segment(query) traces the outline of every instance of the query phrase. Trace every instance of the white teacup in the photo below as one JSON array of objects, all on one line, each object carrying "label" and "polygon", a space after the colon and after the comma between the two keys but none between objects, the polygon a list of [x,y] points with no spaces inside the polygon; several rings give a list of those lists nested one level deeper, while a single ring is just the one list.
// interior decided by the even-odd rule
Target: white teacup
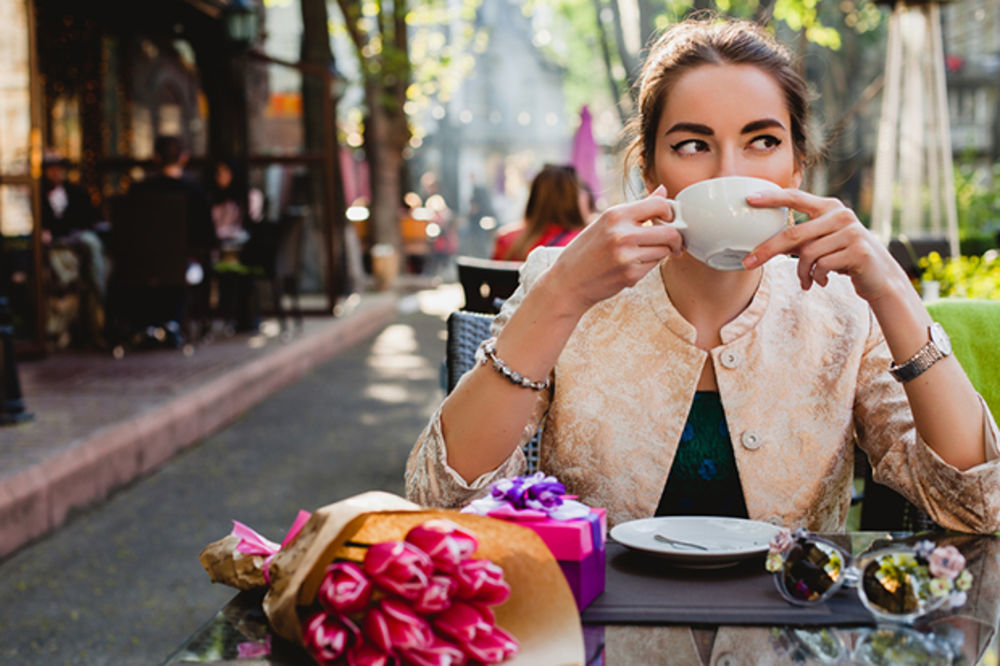
[{"label": "white teacup", "polygon": [[742,259],[759,244],[783,230],[787,224],[787,208],[754,208],[745,201],[750,193],[782,189],[773,182],[753,177],[727,176],[698,182],[686,187],[673,199],[667,199],[673,209],[674,221],[670,223],[681,231],[687,251],[697,259],[717,270],[742,270]]}]

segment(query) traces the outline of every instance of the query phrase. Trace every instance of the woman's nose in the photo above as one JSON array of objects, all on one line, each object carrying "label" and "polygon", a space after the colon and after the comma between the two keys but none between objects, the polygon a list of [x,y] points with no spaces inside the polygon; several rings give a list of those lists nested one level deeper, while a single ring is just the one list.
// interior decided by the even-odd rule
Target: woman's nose
[{"label": "woman's nose", "polygon": [[724,149],[720,151],[718,160],[715,171],[714,177],[719,177],[740,175],[737,156],[733,150]]}]

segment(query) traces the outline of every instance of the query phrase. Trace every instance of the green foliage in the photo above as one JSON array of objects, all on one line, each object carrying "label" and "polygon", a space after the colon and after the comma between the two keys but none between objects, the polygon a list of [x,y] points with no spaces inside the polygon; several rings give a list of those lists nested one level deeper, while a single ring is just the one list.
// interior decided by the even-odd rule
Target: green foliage
[{"label": "green foliage", "polygon": [[971,162],[965,161],[956,165],[954,170],[956,203],[958,211],[959,232],[963,238],[980,235],[990,235],[1000,228],[1000,163],[994,164],[987,169],[979,169]]},{"label": "green foliage", "polygon": [[[648,4],[663,8],[648,18],[649,25],[628,24],[616,29],[611,3],[619,0],[525,0],[522,10],[536,21],[536,30],[548,30],[553,36],[553,40],[540,46],[549,58],[566,70],[564,89],[568,112],[574,113],[584,104],[599,107],[622,102],[635,81],[645,43],[636,51],[618,43],[618,34],[638,31],[641,40],[651,32],[657,32],[682,19],[695,8],[695,0],[672,0]],[[828,53],[838,51],[844,43],[843,32],[848,31],[862,35],[873,34],[881,26],[883,14],[872,0],[842,0],[837,3],[824,3],[817,0],[774,0],[769,27],[780,30],[784,35],[803,33],[809,43]],[[764,0],[713,0],[708,6],[723,15],[758,20],[770,3]],[[604,60],[602,41],[607,43],[610,59],[611,77],[616,81],[618,99],[610,99],[607,65]],[[622,13],[622,22],[628,21],[630,17]]]},{"label": "green foliage", "polygon": [[957,297],[1000,300],[1000,255],[994,249],[981,256],[962,256],[945,260],[936,252],[932,252],[926,257],[920,259],[920,266],[922,270],[921,281],[937,281],[940,285],[940,296],[945,297]]}]

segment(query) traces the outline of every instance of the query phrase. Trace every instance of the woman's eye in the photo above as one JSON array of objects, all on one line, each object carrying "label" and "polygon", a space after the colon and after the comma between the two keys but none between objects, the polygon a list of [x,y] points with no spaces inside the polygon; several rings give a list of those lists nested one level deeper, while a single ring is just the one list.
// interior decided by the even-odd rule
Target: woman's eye
[{"label": "woman's eye", "polygon": [[781,140],[776,137],[769,135],[765,135],[763,136],[757,137],[750,142],[750,147],[757,150],[770,150],[777,147],[781,144]]},{"label": "woman's eye", "polygon": [[698,139],[688,139],[672,145],[671,149],[679,155],[691,155],[708,150],[708,146],[705,141]]}]

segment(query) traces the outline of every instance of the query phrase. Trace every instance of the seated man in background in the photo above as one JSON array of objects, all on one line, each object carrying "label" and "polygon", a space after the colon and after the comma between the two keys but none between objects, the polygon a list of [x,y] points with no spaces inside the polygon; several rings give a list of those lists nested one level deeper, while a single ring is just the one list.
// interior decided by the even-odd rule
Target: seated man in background
[{"label": "seated man in background", "polygon": [[[94,230],[100,218],[85,188],[67,180],[68,160],[56,151],[46,150],[43,161],[41,221],[42,227],[42,242],[46,249],[46,260],[51,276],[47,333],[61,346],[66,346],[74,336],[78,343],[87,342],[102,347],[103,308],[106,286],[106,266],[102,241]],[[70,334],[74,325],[80,330]]]},{"label": "seated man in background", "polygon": [[[188,284],[202,283],[205,268],[209,266],[212,252],[218,248],[219,243],[212,217],[207,193],[197,181],[186,177],[184,172],[189,156],[179,136],[158,136],[154,145],[154,159],[159,169],[157,174],[132,186],[129,194],[139,197],[146,195],[179,195],[185,200],[185,219],[177,221],[186,227],[187,260],[190,267],[188,271]],[[146,316],[150,328],[162,327],[166,335],[163,342],[169,346],[179,347],[185,343],[180,330],[187,306],[187,290],[183,287],[161,287],[162,297],[153,302]]]}]

